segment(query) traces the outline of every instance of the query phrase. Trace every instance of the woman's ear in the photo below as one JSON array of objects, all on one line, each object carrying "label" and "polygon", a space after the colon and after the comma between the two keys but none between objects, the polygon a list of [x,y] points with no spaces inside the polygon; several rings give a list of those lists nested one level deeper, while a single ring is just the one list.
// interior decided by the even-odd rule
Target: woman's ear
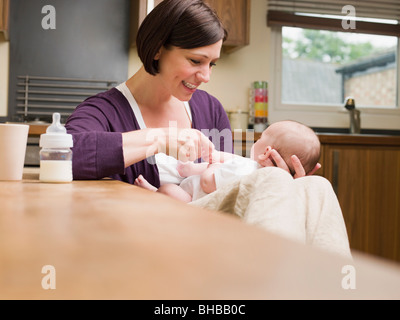
[{"label": "woman's ear", "polygon": [[159,60],[162,53],[163,46],[162,48],[162,45],[154,57],[154,60]]}]

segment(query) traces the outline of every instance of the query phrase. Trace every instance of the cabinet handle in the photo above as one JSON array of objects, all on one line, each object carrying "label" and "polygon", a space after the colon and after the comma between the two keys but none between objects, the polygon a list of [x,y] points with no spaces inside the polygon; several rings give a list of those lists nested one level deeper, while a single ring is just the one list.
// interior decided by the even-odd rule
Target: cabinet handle
[{"label": "cabinet handle", "polygon": [[333,188],[337,196],[338,193],[338,189],[339,169],[339,150],[334,150],[333,153],[333,167],[332,184]]}]

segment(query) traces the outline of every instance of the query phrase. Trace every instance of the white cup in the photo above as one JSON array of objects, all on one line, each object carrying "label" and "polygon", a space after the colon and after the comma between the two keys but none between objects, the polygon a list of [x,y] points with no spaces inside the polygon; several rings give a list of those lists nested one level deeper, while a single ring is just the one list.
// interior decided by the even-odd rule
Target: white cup
[{"label": "white cup", "polygon": [[247,112],[239,110],[237,111],[232,111],[227,114],[229,114],[229,118],[232,130],[239,129],[243,131],[246,131],[248,127],[248,116],[249,116],[248,112]]},{"label": "white cup", "polygon": [[28,135],[29,129],[29,125],[21,124],[12,124],[0,124],[0,180],[17,181],[22,179]]}]

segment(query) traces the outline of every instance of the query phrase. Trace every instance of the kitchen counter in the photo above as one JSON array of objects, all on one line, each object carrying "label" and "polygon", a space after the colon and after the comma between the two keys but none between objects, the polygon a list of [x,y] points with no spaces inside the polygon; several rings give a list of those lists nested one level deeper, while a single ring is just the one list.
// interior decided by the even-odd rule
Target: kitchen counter
[{"label": "kitchen counter", "polygon": [[334,133],[330,134],[326,133],[317,133],[318,136],[322,144],[326,143],[333,144],[359,145],[364,145],[395,146],[400,146],[400,136],[388,135],[361,134],[340,134]]},{"label": "kitchen counter", "polygon": [[31,124],[27,123],[30,125],[29,131],[29,135],[32,136],[39,136],[44,133],[46,133],[46,131],[48,127],[50,124]]},{"label": "kitchen counter", "polygon": [[[38,169],[25,169],[23,181],[13,182],[0,181],[0,299],[293,299],[381,299],[400,299],[400,266],[356,253],[354,262],[279,237],[253,226],[246,225],[236,217],[189,206],[162,195],[111,179],[96,181],[74,181],[68,184],[46,184],[38,181]],[[341,286],[348,265],[354,266],[356,273],[356,289],[345,289]],[[45,270],[53,270],[55,288],[45,289],[42,284],[51,275]]]},{"label": "kitchen counter", "polygon": [[[368,134],[354,134],[332,133],[316,133],[322,145],[327,144],[334,144],[360,146],[364,145],[375,146],[400,147],[400,136],[394,135]],[[234,145],[235,153],[240,155],[249,157],[251,147],[255,141],[259,139],[262,133],[246,132],[239,133],[239,132],[233,134]]]},{"label": "kitchen counter", "polygon": [[[350,144],[364,144],[391,145],[400,146],[400,136],[396,135],[366,134],[354,134],[332,133],[317,133],[321,143],[327,143]],[[243,133],[234,135],[234,140],[238,140],[251,142],[256,141],[261,137],[261,133],[251,133],[241,132]]]}]

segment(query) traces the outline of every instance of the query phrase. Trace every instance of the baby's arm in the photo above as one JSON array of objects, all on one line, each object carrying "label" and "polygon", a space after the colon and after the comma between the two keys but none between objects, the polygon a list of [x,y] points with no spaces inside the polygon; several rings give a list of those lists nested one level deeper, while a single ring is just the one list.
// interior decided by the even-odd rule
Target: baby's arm
[{"label": "baby's arm", "polygon": [[[216,190],[215,172],[218,167],[222,165],[225,161],[234,159],[235,158],[242,158],[241,156],[229,153],[221,152],[215,152],[212,156],[211,162],[207,169],[201,174],[200,179],[200,185],[202,189],[205,193],[210,193]],[[233,164],[231,163],[229,166]]]},{"label": "baby's arm", "polygon": [[208,160],[210,161],[210,163],[206,162],[199,163],[189,162],[179,162],[177,169],[179,174],[183,177],[187,177],[193,175],[200,175],[200,186],[205,193],[210,193],[216,190],[216,184],[214,174],[214,170],[222,163],[227,160],[231,159],[237,155],[235,155],[230,153],[215,151]]},{"label": "baby's arm", "polygon": [[190,161],[186,162],[183,162],[179,161],[177,167],[178,172],[181,177],[188,177],[194,175],[200,175],[208,168],[209,164],[209,162],[212,163],[221,163],[235,156],[235,155],[229,153],[217,151],[215,151],[208,160],[210,161],[208,162],[196,163]]},{"label": "baby's arm", "polygon": [[188,177],[194,175],[199,175],[207,169],[208,164],[207,162],[199,163],[195,163],[190,161],[186,162],[182,162],[180,160],[177,166],[177,170],[180,176],[183,177]]},{"label": "baby's arm", "polygon": [[213,163],[215,164],[210,164],[206,170],[201,174],[200,179],[200,186],[204,192],[208,194],[216,190],[216,184],[215,180],[214,171],[220,164],[221,163]]},{"label": "baby's arm", "polygon": [[211,155],[209,161],[207,162],[212,163],[222,163],[235,157],[237,156],[235,154],[219,151],[214,151]]}]

